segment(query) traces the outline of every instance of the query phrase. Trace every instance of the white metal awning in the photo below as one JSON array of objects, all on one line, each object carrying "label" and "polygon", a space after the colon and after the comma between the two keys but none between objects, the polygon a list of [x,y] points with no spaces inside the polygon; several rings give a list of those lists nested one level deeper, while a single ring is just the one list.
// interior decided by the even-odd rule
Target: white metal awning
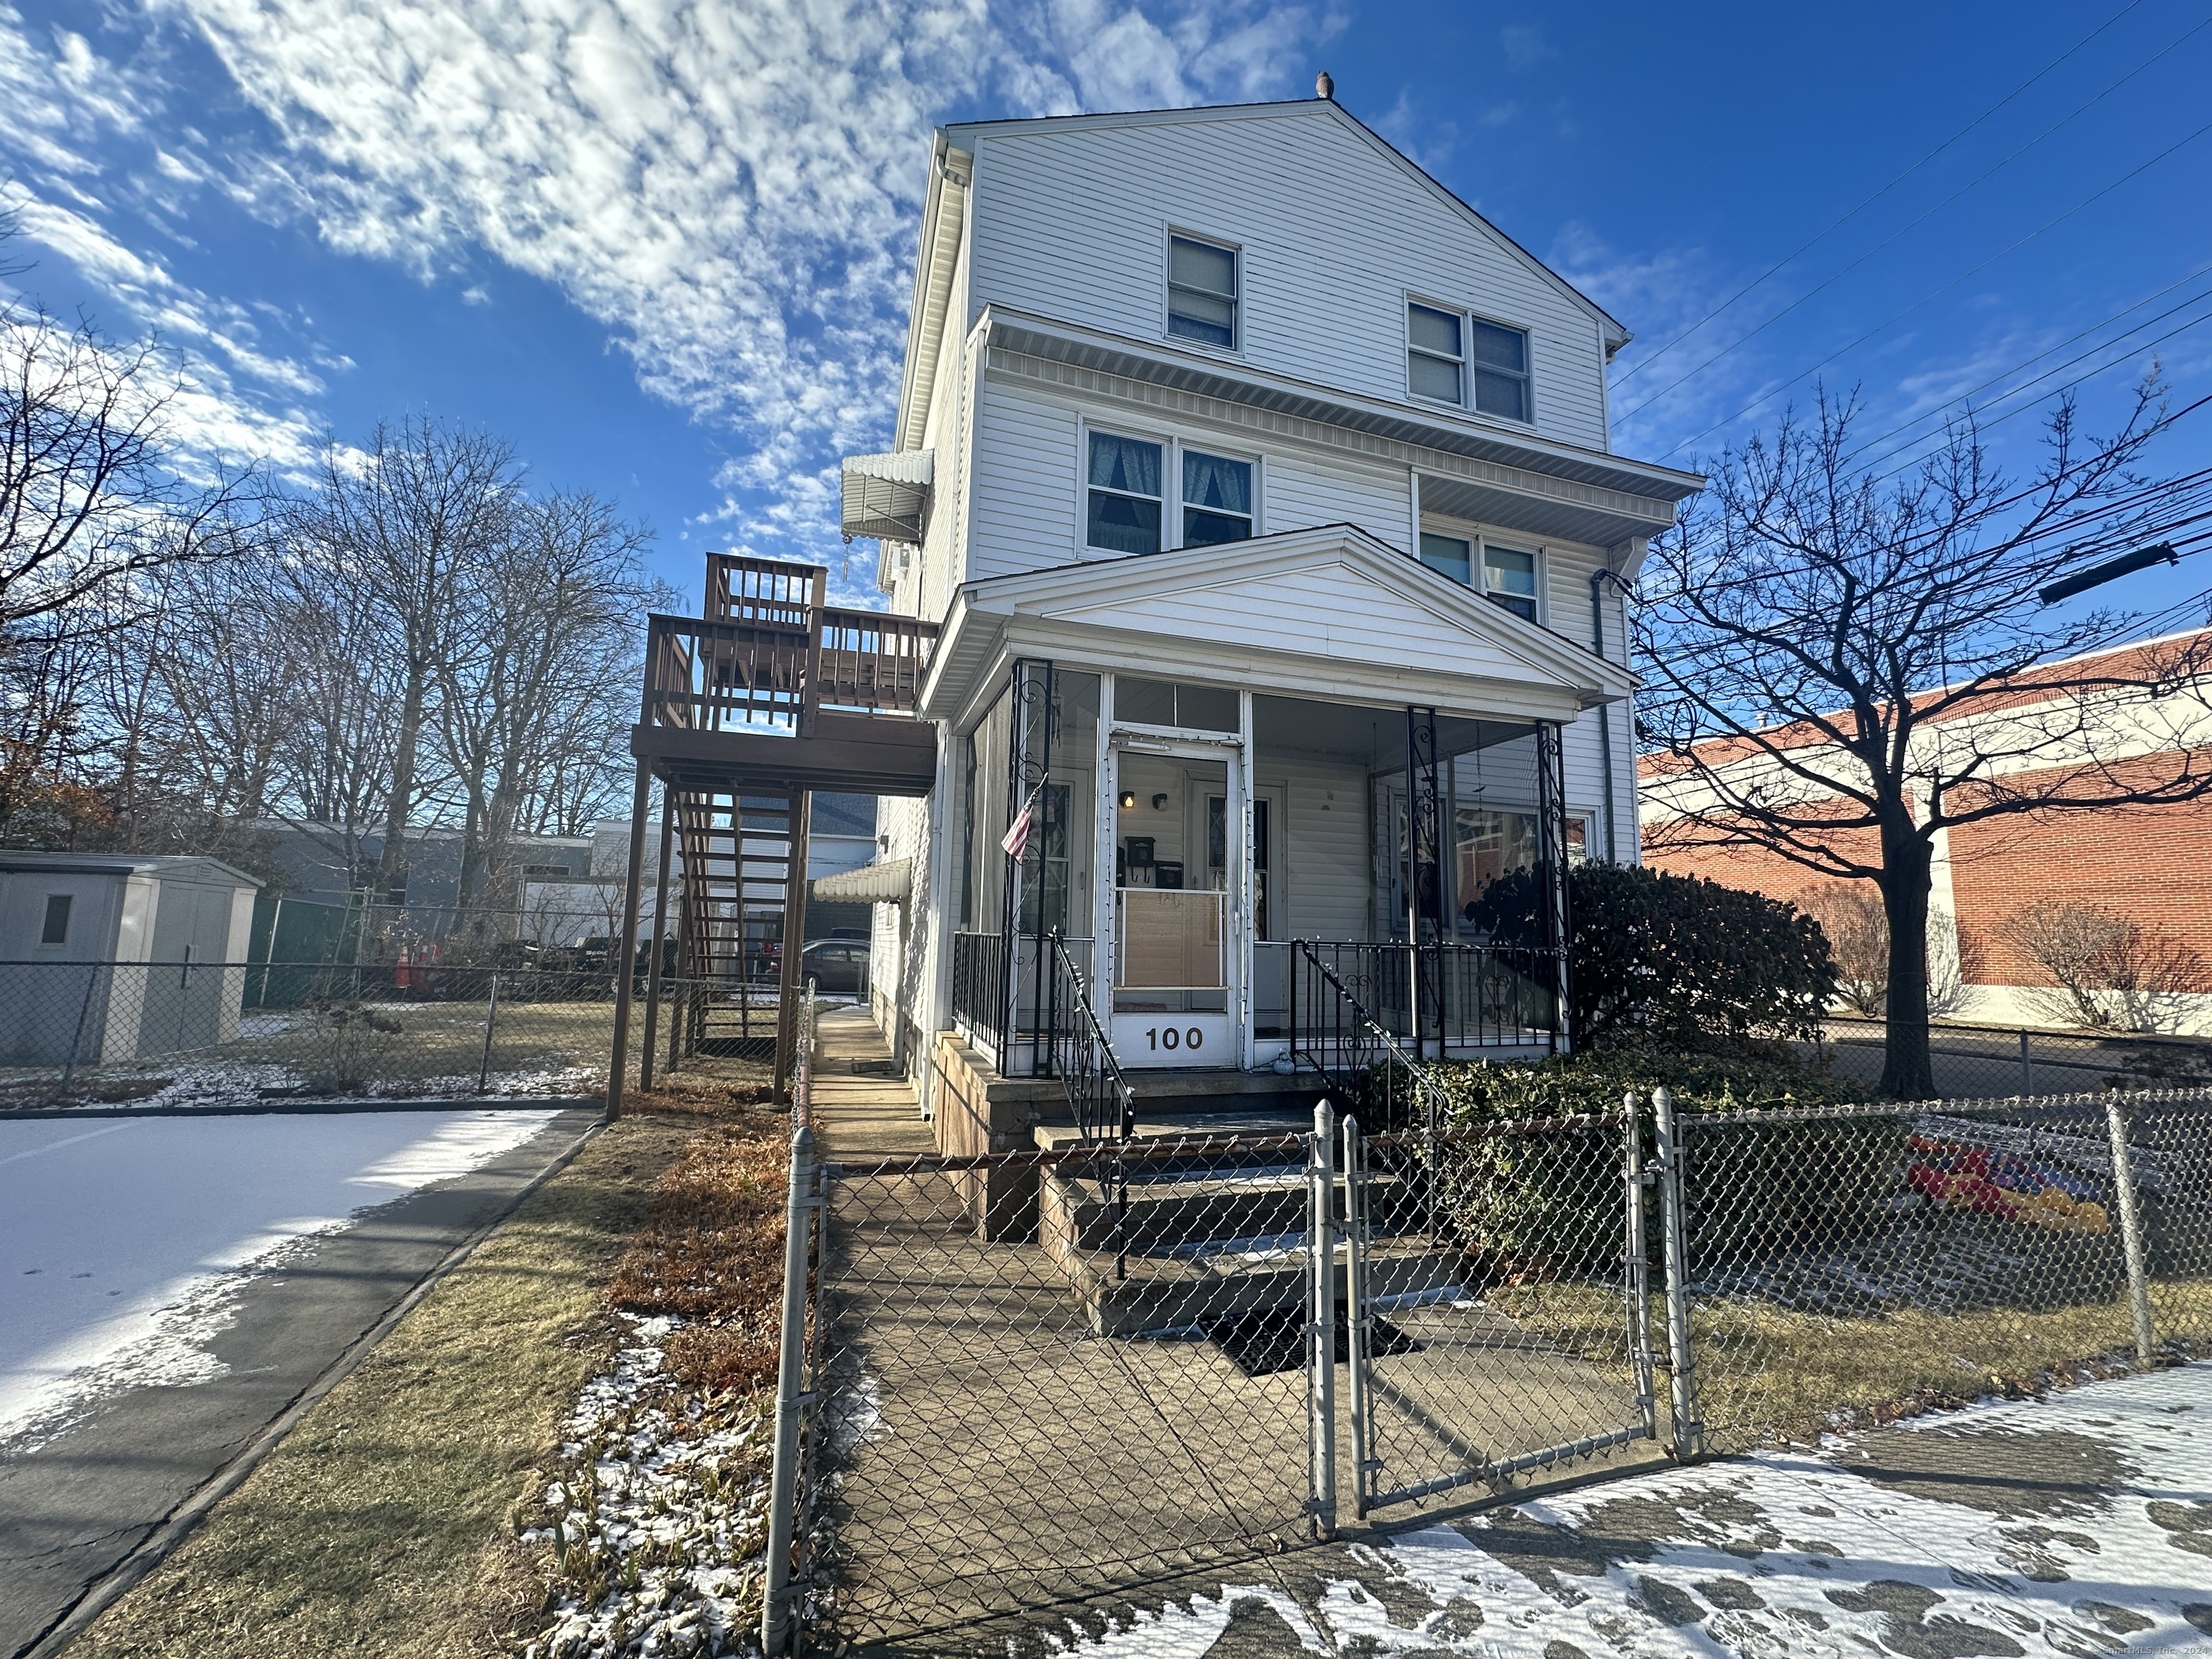
[{"label": "white metal awning", "polygon": [[841,531],[846,537],[868,537],[917,544],[921,540],[933,477],[933,450],[923,449],[847,458],[842,462]]},{"label": "white metal awning", "polygon": [[812,896],[823,901],[905,903],[911,890],[911,860],[902,859],[868,865],[815,878],[811,884]]}]

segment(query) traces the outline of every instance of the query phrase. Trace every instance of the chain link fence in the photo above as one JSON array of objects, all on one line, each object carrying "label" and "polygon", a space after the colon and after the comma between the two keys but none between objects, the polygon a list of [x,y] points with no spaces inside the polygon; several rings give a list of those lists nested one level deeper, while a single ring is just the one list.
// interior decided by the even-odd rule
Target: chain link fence
[{"label": "chain link fence", "polygon": [[1099,1140],[1030,1153],[821,1164],[804,1122],[794,1140],[775,1504],[764,1634],[767,1645],[920,1641],[947,1630],[992,1644],[1140,1583],[1225,1570],[1362,1518],[1382,1526],[1571,1473],[1813,1441],[1834,1429],[2212,1350],[2212,1090],[1677,1116],[1659,1091],[1610,1115],[1367,1136],[1323,1109],[1310,1135]]},{"label": "chain link fence", "polygon": [[[609,971],[395,964],[0,962],[0,1110],[62,1107],[219,1108],[272,1101],[595,1096],[605,1091],[617,981]],[[663,1070],[706,1054],[772,1052],[776,1016],[772,987],[665,979],[657,1045]]]},{"label": "chain link fence", "polygon": [[[1947,1100],[2051,1096],[2113,1089],[2140,1090],[2212,1085],[2212,1041],[2120,1032],[2068,1032],[1942,1023],[1930,1027],[1930,1067],[1936,1094]],[[1887,1053],[1887,1028],[1881,1021],[1830,1018],[1817,1053],[1838,1078],[1875,1086],[1882,1077]]]}]

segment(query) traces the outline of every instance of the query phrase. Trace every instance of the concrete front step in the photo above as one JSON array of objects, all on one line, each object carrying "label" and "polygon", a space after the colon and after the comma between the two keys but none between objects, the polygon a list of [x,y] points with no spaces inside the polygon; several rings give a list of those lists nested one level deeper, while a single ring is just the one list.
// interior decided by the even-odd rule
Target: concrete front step
[{"label": "concrete front step", "polygon": [[[1190,1332],[1261,1310],[1301,1305],[1306,1297],[1310,1254],[1302,1234],[1227,1239],[1145,1255],[1082,1250],[1060,1259],[1095,1333],[1103,1338]],[[1370,1297],[1405,1297],[1455,1291],[1462,1283],[1459,1255],[1422,1240],[1386,1238],[1371,1244],[1367,1254],[1367,1283]],[[1335,1293],[1340,1304],[1347,1295],[1346,1251],[1340,1246],[1334,1251]]]},{"label": "concrete front step", "polygon": [[[1133,1137],[1147,1142],[1179,1139],[1268,1139],[1308,1133],[1313,1129],[1311,1107],[1263,1103],[1222,1102],[1217,1097],[1201,1097],[1175,1110],[1142,1109],[1133,1127]],[[1085,1144],[1082,1133],[1073,1124],[1040,1123],[1031,1132],[1036,1146],[1045,1152],[1061,1152]]]}]

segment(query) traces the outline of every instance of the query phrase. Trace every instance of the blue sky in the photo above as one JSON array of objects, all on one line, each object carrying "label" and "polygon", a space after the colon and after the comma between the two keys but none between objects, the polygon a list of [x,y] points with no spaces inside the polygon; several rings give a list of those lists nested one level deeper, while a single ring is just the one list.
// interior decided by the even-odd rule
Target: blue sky
[{"label": "blue sky", "polygon": [[[660,572],[688,591],[711,546],[843,561],[833,525],[836,457],[884,446],[895,391],[928,129],[942,119],[1304,95],[1326,66],[1344,103],[1620,317],[1638,337],[1615,365],[1616,448],[1691,465],[1808,394],[1815,373],[1865,398],[1869,437],[2002,394],[2030,374],[2073,381],[2099,421],[2154,356],[2182,404],[2212,392],[2212,26],[2188,4],[1656,8],[1008,0],[478,0],[466,8],[422,0],[0,0],[0,173],[35,268],[13,281],[58,312],[90,311],[118,337],[155,332],[183,364],[182,434],[197,452],[300,470],[326,435],[357,442],[377,418],[427,412],[507,434],[543,483],[597,489],[654,527]],[[2199,558],[2130,582],[2128,600],[2178,602],[2212,581]],[[2158,457],[2175,471],[2212,463],[2212,409],[2180,424]],[[2033,459],[2033,414],[1991,425],[1990,441],[2015,464]],[[850,575],[865,590],[874,550],[861,545]]]}]

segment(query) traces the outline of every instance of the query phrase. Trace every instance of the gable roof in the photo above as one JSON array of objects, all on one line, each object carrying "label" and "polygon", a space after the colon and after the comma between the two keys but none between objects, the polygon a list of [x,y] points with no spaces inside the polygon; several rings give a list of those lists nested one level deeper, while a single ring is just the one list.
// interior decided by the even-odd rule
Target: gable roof
[{"label": "gable roof", "polygon": [[930,665],[921,702],[927,718],[952,719],[1008,654],[1059,656],[1073,666],[1112,668],[1158,677],[1211,680],[1339,701],[1431,703],[1451,712],[1571,719],[1579,710],[1628,696],[1637,684],[1632,672],[1496,605],[1353,525],[1337,524],[1224,544],[1101,560],[972,581],[957,589]]},{"label": "gable roof", "polygon": [[942,140],[969,150],[975,137],[1121,125],[1174,125],[1218,121],[1310,118],[1333,118],[1415,181],[1445,206],[1499,241],[1530,269],[1597,319],[1605,328],[1608,357],[1633,337],[1609,313],[1330,97],[1142,111],[1003,119],[954,124],[939,131]]}]

